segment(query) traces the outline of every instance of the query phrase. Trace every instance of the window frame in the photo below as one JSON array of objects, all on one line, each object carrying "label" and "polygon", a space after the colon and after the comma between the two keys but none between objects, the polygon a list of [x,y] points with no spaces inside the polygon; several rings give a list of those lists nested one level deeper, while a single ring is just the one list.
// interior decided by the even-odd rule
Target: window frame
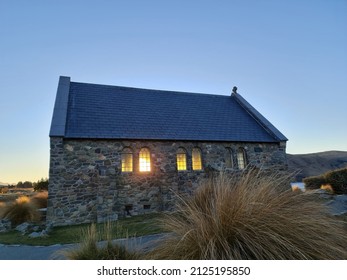
[{"label": "window frame", "polygon": [[[177,149],[176,156],[176,165],[177,171],[181,172],[182,171],[187,171],[187,150],[181,147]],[[181,160],[180,158],[179,160],[179,156],[182,156]],[[182,167],[184,168],[179,168]]]},{"label": "window frame", "polygon": [[[200,148],[196,147],[195,146],[192,150],[192,170],[195,171],[199,171],[203,170],[202,157],[202,153]],[[196,154],[198,157],[198,162],[196,162],[196,158],[194,154]],[[196,166],[198,166],[201,168],[196,168]]]},{"label": "window frame", "polygon": [[[121,153],[121,169],[122,173],[129,173],[134,171],[134,161],[133,152],[131,148],[127,147],[124,147]],[[126,162],[130,160],[130,164]],[[130,155],[130,157],[128,158],[126,157]]]},{"label": "window frame", "polygon": [[225,167],[229,169],[233,169],[235,168],[234,157],[234,153],[233,149],[229,147],[225,147],[226,153],[227,154],[226,158]]},{"label": "window frame", "polygon": [[242,170],[246,168],[248,163],[247,162],[247,156],[246,151],[243,147],[239,147],[237,150],[237,165],[239,170]]}]

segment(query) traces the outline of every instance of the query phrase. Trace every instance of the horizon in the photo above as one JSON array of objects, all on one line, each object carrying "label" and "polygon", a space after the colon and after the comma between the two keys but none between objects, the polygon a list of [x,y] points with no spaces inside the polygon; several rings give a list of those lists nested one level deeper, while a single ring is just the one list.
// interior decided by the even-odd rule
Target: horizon
[{"label": "horizon", "polygon": [[128,2],[120,1],[71,1],[63,0],[53,4],[38,0],[33,3],[25,1],[9,1],[1,4],[0,15],[1,52],[3,56],[0,71],[0,181],[6,183],[25,181],[35,182],[43,178],[48,178],[49,160],[49,133],[59,76],[70,76],[73,81],[109,85],[176,91],[230,95],[233,86],[237,86],[241,95],[289,139],[286,150],[287,154],[306,154],[329,151],[347,151],[346,105],[347,101],[347,31],[347,1],[277,1],[273,0],[221,1],[217,3],[207,0],[182,1],[134,0]]}]

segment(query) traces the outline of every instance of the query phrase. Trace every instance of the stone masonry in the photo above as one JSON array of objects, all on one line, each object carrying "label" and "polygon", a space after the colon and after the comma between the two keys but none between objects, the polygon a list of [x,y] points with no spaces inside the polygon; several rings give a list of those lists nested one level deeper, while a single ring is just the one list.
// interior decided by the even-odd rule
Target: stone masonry
[{"label": "stone masonry", "polygon": [[[197,186],[200,180],[206,177],[209,170],[237,170],[236,150],[242,147],[246,153],[248,165],[264,168],[284,168],[286,164],[285,142],[276,143],[208,142],[168,141],[92,140],[77,140],[60,137],[51,137],[50,177],[47,216],[47,222],[53,226],[117,220],[121,216],[142,214],[147,212],[170,211],[175,208],[175,199],[177,194],[191,194]],[[151,157],[151,172],[139,172],[139,150],[144,147],[149,148]],[[133,172],[121,172],[121,153],[124,148],[130,148],[133,153]],[[176,153],[179,148],[184,148],[187,152],[187,171],[177,171]],[[195,146],[201,150],[203,169],[198,171],[192,170],[192,150]],[[233,165],[228,164],[228,150],[232,151]]]}]

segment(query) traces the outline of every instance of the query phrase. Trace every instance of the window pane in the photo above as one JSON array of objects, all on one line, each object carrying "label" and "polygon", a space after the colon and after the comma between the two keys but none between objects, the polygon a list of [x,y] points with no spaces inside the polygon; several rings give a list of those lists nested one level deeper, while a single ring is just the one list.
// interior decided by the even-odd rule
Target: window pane
[{"label": "window pane", "polygon": [[238,168],[240,169],[244,169],[246,165],[246,159],[245,152],[243,148],[239,148],[241,149],[238,149],[237,154]]},{"label": "window pane", "polygon": [[195,148],[194,148],[192,152],[192,166],[193,170],[201,170],[202,168],[201,155],[201,151],[199,149]]},{"label": "window pane", "polygon": [[132,172],[133,170],[133,157],[132,153],[122,153],[121,157],[122,165],[122,172]]},{"label": "window pane", "polygon": [[184,153],[180,152],[182,153],[177,153],[177,169],[180,170],[185,170],[187,169],[186,164],[186,153]]},{"label": "window pane", "polygon": [[148,149],[146,148],[142,148],[144,149],[141,149],[139,157],[139,168],[140,172],[147,172],[151,170],[150,164],[151,166],[150,159],[150,153]]},{"label": "window pane", "polygon": [[225,157],[226,163],[226,167],[229,168],[233,168],[233,150],[232,152],[231,148],[226,148],[226,159]]}]

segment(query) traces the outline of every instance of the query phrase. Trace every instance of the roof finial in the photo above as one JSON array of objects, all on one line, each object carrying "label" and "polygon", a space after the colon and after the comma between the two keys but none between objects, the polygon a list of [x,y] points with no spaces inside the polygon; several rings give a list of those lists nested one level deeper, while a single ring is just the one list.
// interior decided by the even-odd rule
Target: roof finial
[{"label": "roof finial", "polygon": [[235,85],[232,90],[232,94],[234,95],[237,94],[237,88]]}]

